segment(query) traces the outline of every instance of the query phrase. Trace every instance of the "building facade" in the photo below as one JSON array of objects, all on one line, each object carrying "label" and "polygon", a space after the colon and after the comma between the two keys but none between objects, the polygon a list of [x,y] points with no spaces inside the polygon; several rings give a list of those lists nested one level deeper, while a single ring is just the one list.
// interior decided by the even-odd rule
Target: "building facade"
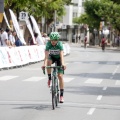
[{"label": "building facade", "polygon": [[[82,41],[83,40],[85,36],[85,30],[83,25],[74,24],[73,22],[73,18],[78,17],[82,14],[84,13],[84,4],[85,0],[72,0],[72,5],[66,6],[65,7],[66,11],[66,15],[64,16],[63,17],[61,28],[60,27],[59,31],[61,35],[61,40],[66,41],[78,43],[80,41],[80,37]],[[87,35],[88,37],[88,32]],[[86,29],[88,29],[87,27]]]}]

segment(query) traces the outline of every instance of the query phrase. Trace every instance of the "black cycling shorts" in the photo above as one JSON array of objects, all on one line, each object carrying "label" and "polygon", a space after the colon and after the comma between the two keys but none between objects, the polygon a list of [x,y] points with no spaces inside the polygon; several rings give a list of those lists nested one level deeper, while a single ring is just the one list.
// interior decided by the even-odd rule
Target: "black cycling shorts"
[{"label": "black cycling shorts", "polygon": [[[49,55],[48,59],[52,61],[52,64],[56,62],[57,66],[61,66],[61,62],[60,58],[56,58],[50,55]],[[63,69],[61,68],[59,68],[58,71],[58,73],[63,73]]]}]

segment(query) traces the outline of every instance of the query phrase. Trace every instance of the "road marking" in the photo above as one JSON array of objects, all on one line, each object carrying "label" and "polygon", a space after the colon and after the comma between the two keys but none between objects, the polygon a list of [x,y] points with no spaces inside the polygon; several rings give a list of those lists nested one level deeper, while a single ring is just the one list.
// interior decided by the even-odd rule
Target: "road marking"
[{"label": "road marking", "polygon": [[35,82],[45,79],[45,77],[31,77],[22,81],[28,81]]},{"label": "road marking", "polygon": [[111,76],[110,79],[113,79],[113,76]]},{"label": "road marking", "polygon": [[90,108],[90,109],[87,114],[88,115],[92,115],[96,108]]},{"label": "road marking", "polygon": [[120,67],[118,64],[117,69]]},{"label": "road marking", "polygon": [[112,74],[113,75],[116,73],[119,67],[118,65]]},{"label": "road marking", "polygon": [[112,75],[116,75],[114,74],[118,71],[117,70],[116,68],[112,74]]},{"label": "road marking", "polygon": [[97,98],[97,100],[101,100],[102,99],[102,95],[99,95]]},{"label": "road marking", "polygon": [[0,81],[7,81],[15,78],[19,76],[2,76],[4,77],[0,77]]},{"label": "road marking", "polygon": [[102,81],[102,79],[95,79],[91,78],[87,80],[86,79],[85,83],[94,84],[100,84]]},{"label": "road marking", "polygon": [[115,86],[116,85],[120,85],[120,80],[116,80]]},{"label": "road marking", "polygon": [[102,91],[103,90],[106,90],[107,88],[108,87],[103,87]]},{"label": "road marking", "polygon": [[73,80],[75,78],[64,78],[64,82],[69,82]]}]

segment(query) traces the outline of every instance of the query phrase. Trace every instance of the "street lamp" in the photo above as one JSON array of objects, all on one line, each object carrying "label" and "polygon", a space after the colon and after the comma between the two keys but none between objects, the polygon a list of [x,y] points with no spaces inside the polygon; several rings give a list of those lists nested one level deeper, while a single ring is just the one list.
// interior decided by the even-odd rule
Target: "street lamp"
[{"label": "street lamp", "polygon": [[56,33],[56,18],[57,14],[56,13],[56,9],[54,12],[54,30]]},{"label": "street lamp", "polygon": [[41,22],[42,20],[42,32],[44,32],[44,30],[45,18],[43,16]]}]

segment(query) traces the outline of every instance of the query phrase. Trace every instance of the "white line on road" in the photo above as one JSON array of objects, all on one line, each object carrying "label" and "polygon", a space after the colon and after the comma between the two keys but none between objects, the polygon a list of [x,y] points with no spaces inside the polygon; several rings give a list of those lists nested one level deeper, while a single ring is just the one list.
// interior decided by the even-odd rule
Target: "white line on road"
[{"label": "white line on road", "polygon": [[30,81],[35,82],[39,81],[43,79],[45,79],[45,77],[33,77],[29,78],[22,81]]},{"label": "white line on road", "polygon": [[64,78],[64,82],[69,82],[73,80],[75,78]]},{"label": "white line on road", "polygon": [[117,70],[116,68],[112,74],[112,75],[116,75],[115,74]]},{"label": "white line on road", "polygon": [[102,91],[103,90],[106,90],[107,88],[108,87],[103,87]]},{"label": "white line on road", "polygon": [[117,69],[120,67],[118,64]]},{"label": "white line on road", "polygon": [[88,115],[92,115],[96,108],[90,108],[90,109],[87,114]]},{"label": "white line on road", "polygon": [[2,76],[4,77],[0,77],[0,81],[5,81],[13,79],[19,76]]},{"label": "white line on road", "polygon": [[119,65],[118,65],[112,74],[112,75],[116,75],[115,74],[117,71],[119,67]]},{"label": "white line on road", "polygon": [[101,100],[102,99],[102,95],[99,95],[97,98],[97,100]]},{"label": "white line on road", "polygon": [[116,85],[120,85],[120,80],[116,80],[115,86]]},{"label": "white line on road", "polygon": [[86,80],[85,83],[94,84],[100,84],[102,81],[102,79],[95,79],[91,78],[93,79],[89,78],[91,79]]}]

